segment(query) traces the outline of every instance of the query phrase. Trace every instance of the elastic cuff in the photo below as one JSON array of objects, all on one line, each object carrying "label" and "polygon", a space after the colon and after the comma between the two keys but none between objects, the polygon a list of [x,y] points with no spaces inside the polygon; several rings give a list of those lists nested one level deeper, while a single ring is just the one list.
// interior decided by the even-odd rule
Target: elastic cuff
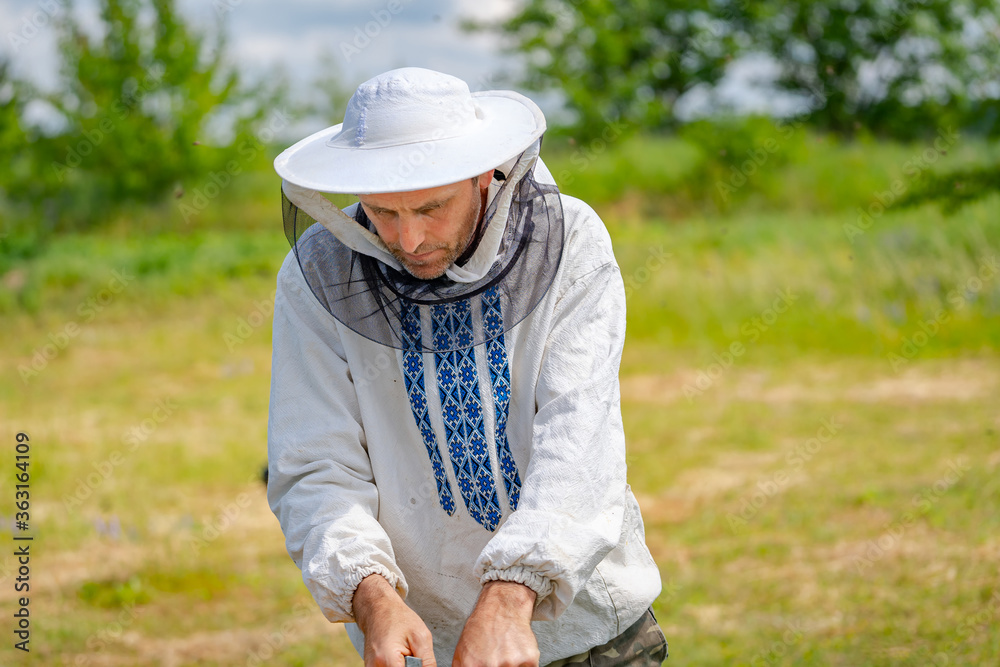
[{"label": "elastic cuff", "polygon": [[383,566],[375,564],[355,571],[345,580],[345,586],[350,589],[350,594],[346,601],[346,609],[354,622],[353,605],[353,598],[359,585],[363,579],[373,574],[377,574],[383,576],[388,582],[401,596],[405,598],[407,592],[405,586],[402,586],[399,577]]},{"label": "elastic cuff", "polygon": [[484,573],[480,580],[483,585],[491,581],[506,581],[519,583],[527,587],[536,593],[536,597],[534,605],[537,608],[541,601],[551,593],[554,587],[551,580],[532,571],[522,566],[517,566],[500,570],[490,570]]}]

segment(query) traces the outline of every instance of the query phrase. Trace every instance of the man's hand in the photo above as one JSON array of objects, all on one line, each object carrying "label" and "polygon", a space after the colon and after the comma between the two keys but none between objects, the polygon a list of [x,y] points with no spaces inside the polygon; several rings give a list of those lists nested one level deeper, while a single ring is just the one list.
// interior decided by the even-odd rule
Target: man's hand
[{"label": "man's hand", "polygon": [[515,582],[491,581],[483,587],[475,608],[466,623],[456,648],[452,667],[537,667],[539,663],[539,652],[536,639],[530,625],[536,594],[524,585]]},{"label": "man's hand", "polygon": [[431,633],[417,614],[411,610],[383,576],[375,574],[364,578],[355,591],[353,602],[354,616],[358,626],[365,635],[364,660],[365,667],[404,667],[404,656],[422,657],[424,667],[436,667]]}]

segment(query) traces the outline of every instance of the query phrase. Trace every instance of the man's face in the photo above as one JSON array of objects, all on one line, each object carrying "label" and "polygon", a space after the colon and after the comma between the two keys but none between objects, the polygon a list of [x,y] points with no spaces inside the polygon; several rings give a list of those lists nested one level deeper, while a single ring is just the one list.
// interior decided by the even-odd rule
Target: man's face
[{"label": "man's face", "polygon": [[407,271],[418,279],[429,280],[440,277],[467,248],[482,214],[482,194],[492,178],[492,171],[473,179],[466,179],[458,183],[427,189],[407,192],[360,195],[359,200],[379,236]]}]

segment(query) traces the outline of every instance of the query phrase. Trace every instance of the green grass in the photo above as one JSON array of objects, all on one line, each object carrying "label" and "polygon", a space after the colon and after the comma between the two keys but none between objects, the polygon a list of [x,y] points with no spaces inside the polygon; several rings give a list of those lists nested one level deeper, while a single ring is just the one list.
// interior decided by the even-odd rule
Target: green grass
[{"label": "green grass", "polygon": [[[848,209],[815,213],[762,211],[670,217],[652,195],[638,204],[601,203],[629,289],[629,335],[622,367],[623,414],[629,446],[630,480],[643,508],[647,537],[666,584],[654,608],[671,644],[671,665],[927,665],[994,664],[1000,655],[1000,539],[1000,426],[996,397],[1000,391],[1000,275],[971,291],[968,281],[985,257],[1000,253],[995,197],[945,218],[935,209],[891,210],[851,243],[843,228],[857,217]],[[360,665],[342,629],[323,620],[289,557],[257,476],[265,459],[270,363],[270,304],[276,271],[288,248],[280,229],[276,181],[267,174],[249,174],[245,187],[182,228],[173,209],[115,221],[101,234],[57,237],[36,257],[9,263],[1,280],[0,424],[30,433],[32,448],[32,665]],[[742,329],[772,308],[775,290],[789,288],[798,298],[753,340]],[[929,316],[944,309],[949,318],[895,368],[886,354],[903,350]],[[71,322],[79,328],[25,383],[19,372]],[[633,148],[643,172],[684,181],[682,172]],[[0,556],[0,601],[5,611],[14,605],[10,555]],[[0,646],[0,665],[23,663],[7,641]],[[907,150],[890,148],[872,162],[894,165]],[[123,290],[109,291],[114,269],[131,278]],[[250,321],[258,324],[234,343],[231,336]],[[3,476],[0,497],[11,498],[11,478]],[[594,161],[594,174],[624,169]],[[108,297],[90,317],[86,304]],[[725,362],[734,341],[744,351]]]},{"label": "green grass", "polygon": [[[999,199],[992,197],[949,218],[929,207],[888,214],[860,236],[849,239],[843,228],[853,220],[848,216],[832,214],[808,218],[771,214],[717,222],[694,219],[680,224],[656,220],[615,223],[611,226],[630,297],[632,335],[657,340],[665,345],[717,349],[736,340],[753,347],[769,347],[789,356],[803,352],[885,355],[894,352],[930,318],[943,311],[948,321],[919,349],[919,356],[956,355],[966,350],[995,349],[1000,342],[993,322],[1000,312],[1000,222],[994,214]],[[768,313],[779,293],[792,293],[785,313]]]},{"label": "green grass", "polygon": [[558,136],[546,140],[543,157],[565,193],[585,198],[588,202],[673,220],[701,214],[714,217],[778,211],[797,216],[846,211],[868,207],[896,184],[898,197],[917,189],[921,176],[931,171],[947,172],[974,165],[995,164],[1000,157],[1000,143],[946,131],[935,150],[933,140],[906,144],[878,142],[866,137],[847,142],[834,136],[819,135],[791,121],[778,127],[769,120],[757,118],[727,123],[695,123],[682,128],[679,136],[636,135],[625,133],[606,141],[600,139],[582,143]]},{"label": "green grass", "polygon": [[[698,217],[679,222],[656,218],[615,217],[615,211],[605,211],[629,292],[631,336],[669,345],[715,350],[736,341],[782,353],[894,354],[931,318],[948,319],[918,350],[919,356],[955,355],[1000,344],[993,322],[1000,310],[1000,220],[994,214],[998,201],[996,195],[947,217],[933,207],[890,211],[859,233],[849,230],[857,221],[853,214],[827,214],[808,217],[786,214],[751,214],[719,220]],[[74,235],[55,239],[42,256],[13,268],[3,280],[14,287],[0,293],[0,310],[20,321],[25,313],[56,328],[69,320],[85,324],[109,308],[153,313],[177,298],[212,294],[229,302],[252,284],[262,290],[271,282],[288,246],[275,220],[270,229],[196,230],[182,235],[163,231],[142,235]],[[783,293],[788,304],[784,313],[768,312]]]}]

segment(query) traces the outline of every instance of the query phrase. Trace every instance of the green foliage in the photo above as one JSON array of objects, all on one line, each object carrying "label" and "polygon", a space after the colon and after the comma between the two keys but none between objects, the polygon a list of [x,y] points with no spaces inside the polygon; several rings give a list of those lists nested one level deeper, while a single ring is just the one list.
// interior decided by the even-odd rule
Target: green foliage
[{"label": "green foliage", "polygon": [[[31,218],[20,226],[43,230],[85,229],[106,222],[120,206],[133,202],[145,203],[159,200],[184,183],[203,179],[235,157],[235,147],[251,139],[276,91],[245,85],[236,69],[226,61],[226,45],[221,28],[199,30],[186,23],[176,10],[173,0],[102,0],[97,32],[86,31],[69,2],[54,21],[60,46],[61,76],[55,93],[43,93],[22,82],[15,82],[21,93],[4,108],[5,117],[20,117],[25,104],[33,100],[47,105],[58,114],[62,126],[47,132],[24,127],[22,122],[5,124],[4,134],[31,145],[15,173],[3,179],[4,196],[18,218]],[[16,250],[7,242],[3,255]]]},{"label": "green foliage", "polygon": [[547,139],[543,151],[543,158],[554,176],[562,192],[583,198],[590,204],[599,206],[627,198],[639,191],[653,198],[666,192],[676,192],[703,159],[701,152],[696,146],[672,136],[637,135],[612,144],[597,140],[582,143]]},{"label": "green foliage", "polygon": [[98,607],[107,608],[116,608],[147,603],[150,599],[150,595],[144,588],[139,578],[134,576],[124,582],[114,580],[97,582],[89,581],[83,584],[78,591],[78,597],[87,604]]},{"label": "green foliage", "polygon": [[0,314],[65,310],[69,316],[79,317],[88,300],[105,289],[116,271],[132,284],[141,284],[142,290],[129,290],[122,299],[135,303],[154,304],[176,296],[227,291],[229,281],[263,280],[271,283],[289,246],[276,223],[271,232],[251,232],[235,230],[196,233],[184,236],[162,232],[127,240],[84,234],[65,234],[51,240],[43,251],[8,274],[18,277],[0,293]]},{"label": "green foliage", "polygon": [[606,142],[599,138],[591,141],[546,140],[543,157],[563,192],[577,196],[600,208],[610,207],[639,216],[673,220],[698,214],[715,218],[736,213],[781,213],[807,215],[853,211],[859,207],[869,207],[879,194],[893,187],[898,191],[892,198],[901,200],[903,194],[919,191],[921,179],[934,168],[947,171],[970,168],[975,164],[994,164],[1000,154],[1000,144],[961,135],[944,140],[901,142],[876,141],[863,135],[852,140],[810,130],[803,121],[778,121],[760,117],[708,119],[686,124],[673,135],[640,134]]},{"label": "green foliage", "polygon": [[[721,0],[712,11],[707,10],[705,4],[691,0],[669,3],[640,0],[580,0],[570,3],[553,0],[528,0],[520,12],[495,28],[505,34],[513,49],[527,55],[529,66],[525,84],[538,90],[557,86],[566,96],[569,108],[577,114],[576,126],[582,138],[598,137],[608,124],[617,121],[648,128],[673,125],[673,104],[684,91],[698,83],[714,83],[721,78],[732,53],[740,48],[742,35],[739,24],[745,13],[737,1]],[[721,12],[727,12],[733,19],[720,21]]]},{"label": "green foliage", "polygon": [[930,202],[939,202],[946,212],[953,213],[963,206],[976,201],[1000,191],[1000,163],[994,165],[965,168],[944,173],[928,172],[922,175],[922,179],[912,191],[900,202],[900,206],[915,206]]},{"label": "green foliage", "polygon": [[701,120],[683,126],[678,133],[680,137],[701,149],[704,158],[686,180],[689,195],[694,199],[713,203],[719,211],[725,211],[745,199],[748,194],[765,192],[773,188],[776,174],[788,163],[805,161],[807,153],[805,146],[806,134],[799,123],[776,122],[764,117],[752,117],[744,119]]},{"label": "green foliage", "polygon": [[[810,122],[820,129],[848,135],[862,127],[882,135],[908,139],[924,135],[945,124],[962,124],[970,119],[968,112],[980,113],[997,102],[978,92],[996,78],[1000,45],[995,34],[1000,8],[993,0],[931,0],[891,2],[864,0],[847,2],[774,0],[752,4],[754,44],[775,57],[783,69],[777,84],[785,89],[808,96],[812,107]],[[877,85],[865,84],[865,71],[879,79]]]},{"label": "green foliage", "polygon": [[302,114],[315,116],[322,121],[333,125],[342,120],[349,100],[355,91],[346,81],[340,67],[339,56],[329,52],[323,52],[319,58],[319,75],[308,87],[312,97],[306,101],[302,110]]},{"label": "green foliage", "polygon": [[41,225],[33,224],[28,220],[35,203],[41,199],[47,188],[47,177],[42,162],[37,159],[35,148],[39,139],[36,132],[23,126],[22,117],[31,92],[25,83],[16,79],[10,74],[10,62],[0,57],[0,155],[5,156],[6,168],[0,171],[0,249],[0,256],[19,258],[30,257],[37,246],[38,239],[45,231]]},{"label": "green foliage", "polygon": [[[695,86],[712,87],[722,76],[729,61],[751,53],[769,53],[780,67],[778,86],[798,96],[810,108],[808,121],[823,130],[847,136],[862,128],[887,136],[909,139],[931,133],[945,123],[962,124],[998,115],[1000,103],[989,91],[997,78],[1000,46],[997,35],[1000,6],[992,0],[934,0],[887,2],[876,0],[813,0],[809,2],[720,0],[712,3],[678,2],[666,3],[643,0],[528,0],[512,18],[489,27],[505,35],[511,50],[525,54],[529,68],[523,84],[535,89],[557,88],[565,93],[567,105],[576,115],[575,129],[583,140],[598,136],[609,124],[623,122],[644,129],[676,126],[674,109],[677,99]],[[1000,131],[996,122],[988,122],[981,131]]]}]

